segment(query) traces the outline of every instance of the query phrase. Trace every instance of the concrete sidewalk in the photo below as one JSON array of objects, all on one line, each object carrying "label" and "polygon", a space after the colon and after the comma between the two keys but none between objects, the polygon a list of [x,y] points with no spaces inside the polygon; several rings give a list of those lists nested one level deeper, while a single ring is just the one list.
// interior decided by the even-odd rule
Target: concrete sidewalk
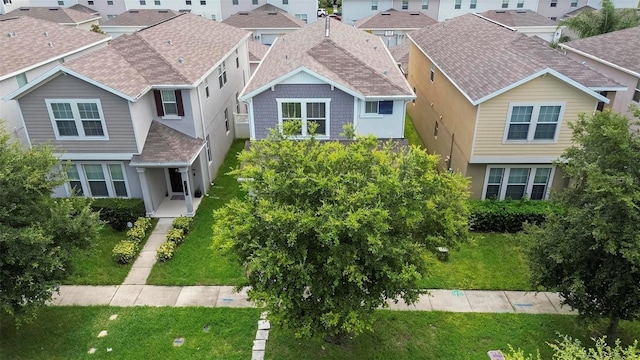
[{"label": "concrete sidewalk", "polygon": [[143,248],[124,281],[122,285],[145,285],[152,268],[156,261],[156,257],[157,251],[161,244],[166,241],[166,235],[171,227],[174,218],[160,218],[158,222]]},{"label": "concrete sidewalk", "polygon": [[[78,305],[141,306],[174,306],[179,307],[190,306],[213,307],[254,307],[247,299],[246,290],[236,294],[231,286],[187,286],[183,287],[140,285],[123,285],[114,286],[61,286],[59,294],[54,296],[50,304],[59,306]],[[442,290],[430,290],[430,295],[423,295],[415,305],[407,306],[401,299],[397,304],[389,300],[389,310],[425,311],[474,312],[483,313],[519,313],[542,314],[578,314],[566,306],[561,307],[560,298],[556,293],[542,292],[536,294],[522,291],[480,291]]]}]

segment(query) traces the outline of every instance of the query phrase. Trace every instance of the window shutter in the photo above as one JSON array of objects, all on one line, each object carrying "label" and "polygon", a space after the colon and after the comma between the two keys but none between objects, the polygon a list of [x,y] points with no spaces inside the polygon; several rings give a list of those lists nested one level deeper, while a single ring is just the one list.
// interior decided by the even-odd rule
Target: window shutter
[{"label": "window shutter", "polygon": [[181,94],[181,90],[175,90],[175,94],[176,100],[177,110],[178,116],[184,116],[184,110],[182,98]]},{"label": "window shutter", "polygon": [[161,94],[159,90],[154,90],[154,96],[156,105],[157,115],[160,116],[164,116],[164,111],[163,107]]}]

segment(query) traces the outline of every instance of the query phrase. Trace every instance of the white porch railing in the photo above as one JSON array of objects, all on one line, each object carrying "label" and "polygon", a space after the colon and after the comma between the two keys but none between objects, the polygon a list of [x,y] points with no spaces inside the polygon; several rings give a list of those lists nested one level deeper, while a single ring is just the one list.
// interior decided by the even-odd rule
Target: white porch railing
[{"label": "white porch railing", "polygon": [[244,113],[233,113],[234,118],[235,136],[237,138],[249,138],[250,136],[249,123],[248,118],[248,114]]}]

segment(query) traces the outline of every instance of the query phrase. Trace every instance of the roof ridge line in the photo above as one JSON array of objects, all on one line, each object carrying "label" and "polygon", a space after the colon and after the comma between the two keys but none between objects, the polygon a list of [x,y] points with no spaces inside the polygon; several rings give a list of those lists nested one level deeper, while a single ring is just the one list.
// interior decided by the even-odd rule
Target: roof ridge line
[{"label": "roof ridge line", "polygon": [[[178,158],[180,154],[172,145],[171,142],[167,140],[162,132],[156,130],[157,133],[173,152],[175,153]],[[162,126],[186,136],[192,138],[194,137],[192,137],[164,124],[156,120],[154,120],[158,125],[162,125]],[[183,161],[185,160],[183,159],[179,159]]]},{"label": "roof ridge line", "polygon": [[[167,64],[170,68],[174,70],[180,78],[184,80],[186,84],[191,84],[191,82],[184,76],[183,76],[181,72],[164,58],[154,47],[150,45],[150,43],[140,36],[139,36],[138,32],[135,32],[131,35],[134,35],[139,39],[155,54],[160,58],[160,60]],[[134,65],[129,62],[125,56],[125,60],[133,66]],[[172,18],[165,20],[165,21],[173,19],[174,18]],[[145,75],[140,74],[145,78],[146,79]],[[150,83],[151,83],[148,79],[146,80]]]}]

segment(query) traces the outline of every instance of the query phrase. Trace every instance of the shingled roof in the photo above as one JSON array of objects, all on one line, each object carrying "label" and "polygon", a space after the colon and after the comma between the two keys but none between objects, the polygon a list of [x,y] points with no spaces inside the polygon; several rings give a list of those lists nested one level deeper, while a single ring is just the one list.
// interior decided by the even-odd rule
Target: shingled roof
[{"label": "shingled roof", "polygon": [[636,73],[640,75],[640,26],[582,39],[575,40],[562,44],[561,47],[571,51],[577,51],[582,52]]},{"label": "shingled roof", "polygon": [[258,41],[248,41],[249,60],[254,62],[258,62],[262,60],[266,54],[269,48],[268,46],[263,44]]},{"label": "shingled roof", "polygon": [[472,103],[477,104],[498,93],[504,89],[544,73],[550,73],[588,88],[613,89],[622,87],[614,81],[588,67],[566,57],[563,53],[548,46],[542,42],[473,14],[468,14],[412,32],[408,36],[467,97]]},{"label": "shingled roof", "polygon": [[295,29],[304,27],[306,24],[305,22],[292,16],[282,9],[270,4],[265,4],[251,11],[242,11],[232,15],[223,21],[223,23],[242,29]]},{"label": "shingled roof", "polygon": [[418,29],[430,25],[436,24],[438,22],[422,12],[416,12],[398,11],[394,9],[388,9],[390,10],[383,11],[355,22],[354,27],[365,30],[374,29]]},{"label": "shingled roof", "polygon": [[152,121],[142,152],[138,155],[133,155],[130,165],[135,166],[153,165],[170,163],[176,166],[180,164],[191,165],[197,156],[205,145],[205,141],[201,139],[191,137],[173,129],[156,121]]},{"label": "shingled roof", "polygon": [[151,26],[179,15],[180,12],[168,9],[131,9],[113,18],[102,23],[100,27],[111,26]]},{"label": "shingled roof", "polygon": [[390,52],[394,59],[401,65],[405,72],[408,71],[409,56],[409,52],[410,42],[406,41],[402,43],[389,49]]},{"label": "shingled roof", "polygon": [[121,36],[110,42],[109,46],[69,62],[64,67],[71,71],[91,79],[132,98],[138,98],[154,85],[176,85],[191,86],[195,84],[211,69],[219,62],[244,38],[249,36],[249,32],[195,15],[184,13],[164,22],[133,33]]},{"label": "shingled roof", "polygon": [[519,9],[517,10],[491,10],[480,13],[480,15],[497,22],[506,26],[513,27],[545,26],[557,26],[557,21],[554,21],[532,10]]},{"label": "shingled roof", "polygon": [[[248,95],[284,76],[299,71],[303,68],[313,73],[317,74],[346,89],[362,96],[401,96],[414,97],[413,93],[409,85],[380,38],[330,18],[326,18],[322,21],[317,21],[302,29],[281,36],[277,39],[243,91],[242,96]],[[324,28],[328,23],[329,29]]]},{"label": "shingled roof", "polygon": [[79,24],[91,21],[99,20],[101,17],[97,15],[75,10],[70,8],[56,7],[22,7],[20,8],[0,16],[0,20],[11,18],[18,16],[27,16],[38,19],[54,22],[60,24]]},{"label": "shingled roof", "polygon": [[8,76],[15,76],[15,72],[22,72],[43,62],[54,61],[62,57],[108,41],[110,37],[92,32],[26,16],[0,20],[0,32],[3,36],[0,46],[0,80]]}]

